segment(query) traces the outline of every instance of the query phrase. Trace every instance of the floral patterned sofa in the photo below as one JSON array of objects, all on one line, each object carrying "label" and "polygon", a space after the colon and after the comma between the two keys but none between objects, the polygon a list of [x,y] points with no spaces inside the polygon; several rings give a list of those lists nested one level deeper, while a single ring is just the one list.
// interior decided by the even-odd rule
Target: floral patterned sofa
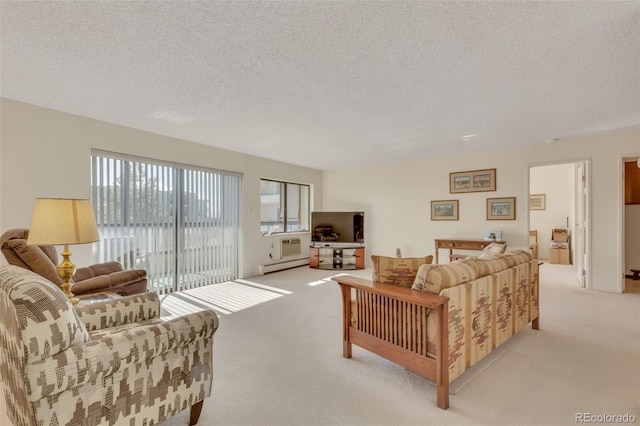
[{"label": "floral patterned sofa", "polygon": [[[349,359],[352,355],[351,345],[355,344],[399,364],[416,373],[436,381],[438,407],[445,409],[449,406],[449,383],[483,358],[530,322],[535,330],[539,325],[538,264],[528,251],[518,250],[513,252],[491,255],[481,258],[468,258],[445,264],[422,264],[417,270],[411,286],[385,284],[345,275],[332,278],[341,286],[343,303],[343,356]],[[402,276],[406,279],[406,273],[394,272],[395,276]]]},{"label": "floral patterned sofa", "polygon": [[16,266],[0,266],[0,331],[0,379],[5,387],[4,394],[9,418],[15,426],[58,425],[154,425],[191,406],[191,425],[197,422],[204,399],[210,395],[212,382],[212,356],[213,336],[218,326],[218,316],[212,311],[204,311],[173,318],[160,318],[160,303],[157,293],[146,293],[73,307],[60,288],[39,275]]}]

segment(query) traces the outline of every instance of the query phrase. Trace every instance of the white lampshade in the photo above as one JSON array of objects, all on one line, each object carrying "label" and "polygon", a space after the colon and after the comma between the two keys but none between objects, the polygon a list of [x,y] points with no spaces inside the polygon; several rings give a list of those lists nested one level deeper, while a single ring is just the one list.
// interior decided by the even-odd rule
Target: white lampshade
[{"label": "white lampshade", "polygon": [[91,202],[87,199],[37,198],[35,204],[27,244],[44,245],[82,244],[96,242],[100,239]]}]

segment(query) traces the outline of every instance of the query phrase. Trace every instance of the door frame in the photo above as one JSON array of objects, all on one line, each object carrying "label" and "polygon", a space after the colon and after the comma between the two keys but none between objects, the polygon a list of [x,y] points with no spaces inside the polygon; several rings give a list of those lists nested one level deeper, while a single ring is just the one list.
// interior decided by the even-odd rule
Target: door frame
[{"label": "door frame", "polygon": [[[578,162],[574,164],[575,188],[575,220],[573,232],[575,236],[574,240],[575,244],[574,255],[575,263],[578,268],[578,273],[577,278],[581,287],[587,288],[587,265],[590,258],[590,254],[587,250],[587,239],[590,235],[590,231],[588,230],[586,225],[589,221],[590,216],[587,208],[591,194],[587,192],[590,187],[589,180],[589,170],[586,162]],[[579,172],[582,167],[582,173]],[[579,226],[579,232],[576,231]]]},{"label": "door frame", "polygon": [[617,286],[618,293],[623,293],[625,290],[625,264],[626,256],[625,239],[626,235],[625,212],[625,161],[640,158],[640,152],[624,154],[619,155],[619,166],[618,178],[619,198],[618,203],[619,217],[618,242],[619,240],[618,254],[618,275],[620,279]]},{"label": "door frame", "polygon": [[[585,167],[585,183],[586,187],[585,196],[585,223],[584,250],[585,256],[584,267],[585,273],[584,288],[588,290],[592,290],[592,245],[591,241],[592,229],[592,187],[591,178],[592,158],[576,158],[576,159],[531,163],[527,163],[526,184],[527,203],[525,203],[526,209],[526,221],[525,221],[527,236],[530,228],[530,212],[528,200],[530,192],[530,174],[531,168],[565,164],[569,164],[574,166],[574,177],[576,174],[575,170],[579,163],[583,163]],[[574,182],[574,206],[578,201],[578,181]],[[575,222],[571,226],[571,232],[575,232]]]}]

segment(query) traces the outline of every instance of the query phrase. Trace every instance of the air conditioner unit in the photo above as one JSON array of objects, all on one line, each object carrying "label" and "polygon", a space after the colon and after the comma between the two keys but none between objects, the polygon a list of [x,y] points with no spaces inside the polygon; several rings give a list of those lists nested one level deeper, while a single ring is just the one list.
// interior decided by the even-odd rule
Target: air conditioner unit
[{"label": "air conditioner unit", "polygon": [[280,240],[280,258],[288,256],[297,255],[301,253],[301,242],[299,238],[293,238],[289,239],[284,239]]}]

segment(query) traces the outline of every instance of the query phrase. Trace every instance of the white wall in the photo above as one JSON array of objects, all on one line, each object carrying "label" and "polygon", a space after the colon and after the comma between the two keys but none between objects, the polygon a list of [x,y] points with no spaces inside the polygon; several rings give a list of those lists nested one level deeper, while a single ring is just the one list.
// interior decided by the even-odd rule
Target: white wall
[{"label": "white wall", "polygon": [[[622,244],[619,232],[623,204],[620,200],[620,155],[637,151],[640,141],[640,127],[602,134],[565,140],[551,144],[544,143],[500,152],[466,152],[454,157],[422,159],[348,169],[325,171],[323,179],[323,206],[325,210],[362,210],[366,212],[365,227],[367,254],[394,255],[396,247],[400,247],[404,256],[416,256],[434,253],[434,237],[481,237],[488,227],[502,229],[510,249],[528,249],[528,222],[525,205],[528,199],[528,166],[591,159],[591,207],[592,230],[591,283],[594,290],[617,292],[621,281],[620,263]],[[497,192],[449,194],[449,172],[497,168]],[[516,196],[517,216],[515,221],[487,221],[485,217],[486,197]],[[452,222],[430,221],[430,200],[459,199],[460,220]]]},{"label": "white wall", "polygon": [[538,230],[538,257],[542,259],[548,259],[551,242],[551,230],[555,228],[567,228],[567,218],[572,235],[575,213],[574,199],[575,189],[575,164],[559,164],[555,165],[531,167],[530,172],[530,194],[545,194],[546,202],[546,210],[530,210],[530,230]]},{"label": "white wall", "polygon": [[[2,173],[0,173],[0,230],[2,230],[1,226],[2,222],[2,195],[1,191],[2,185]],[[2,128],[0,125],[0,168],[2,164],[3,142],[4,138],[3,135]],[[2,106],[2,102],[0,102],[0,124],[2,121],[2,113],[3,109]],[[5,261],[4,256],[0,256],[0,266]],[[0,391],[2,391],[1,387]]]},{"label": "white wall", "polygon": [[[394,255],[397,246],[405,256],[434,253],[434,237],[481,237],[486,228],[502,229],[511,249],[528,249],[528,229],[525,205],[528,198],[528,166],[591,159],[592,285],[594,290],[617,291],[622,262],[622,237],[618,231],[624,212],[621,191],[620,157],[637,151],[640,144],[640,128],[631,129],[498,152],[467,152],[454,157],[425,159],[324,172],[228,151],[68,114],[2,98],[0,102],[1,117],[0,200],[0,230],[29,226],[34,199],[38,197],[90,197],[90,154],[92,148],[238,172],[244,174],[244,227],[242,276],[257,275],[259,263],[269,263],[269,253],[276,237],[260,237],[259,232],[259,179],[265,177],[312,184],[314,188],[313,210],[365,211],[365,241],[368,253]],[[448,179],[450,172],[480,169],[497,167],[497,192],[449,194]],[[485,221],[486,197],[516,196],[517,216],[515,221]],[[460,220],[455,222],[430,222],[430,200],[460,199]],[[78,265],[90,262],[88,251],[78,246],[73,255]],[[304,233],[302,242],[305,248],[311,237]]]},{"label": "white wall", "polygon": [[[272,244],[278,244],[277,237],[261,237],[259,232],[260,218],[260,177],[312,184],[314,197],[312,201],[317,209],[322,208],[322,171],[310,169],[150,133],[1,98],[1,121],[2,157],[0,161],[0,231],[18,227],[29,227],[35,197],[90,197],[90,160],[92,148],[126,154],[243,173],[244,228],[241,275],[246,277],[258,274],[258,264],[270,263],[269,254]],[[90,262],[90,246],[77,246],[73,248],[73,263],[84,265]],[[304,247],[309,247],[310,233],[300,235]],[[302,255],[308,256],[304,249]]]}]

